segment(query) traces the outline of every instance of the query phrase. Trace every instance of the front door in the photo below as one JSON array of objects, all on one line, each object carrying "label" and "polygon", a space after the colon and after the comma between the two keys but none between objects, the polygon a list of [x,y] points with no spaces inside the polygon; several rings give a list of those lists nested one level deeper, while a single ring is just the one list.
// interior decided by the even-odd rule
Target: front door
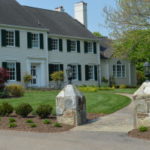
[{"label": "front door", "polygon": [[38,73],[39,65],[35,64],[31,64],[31,76],[32,74],[31,86],[39,86],[39,74]]}]

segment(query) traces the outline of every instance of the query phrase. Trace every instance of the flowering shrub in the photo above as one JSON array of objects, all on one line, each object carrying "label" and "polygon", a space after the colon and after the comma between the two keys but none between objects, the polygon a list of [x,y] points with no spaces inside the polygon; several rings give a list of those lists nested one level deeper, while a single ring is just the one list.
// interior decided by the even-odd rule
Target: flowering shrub
[{"label": "flowering shrub", "polygon": [[9,74],[7,70],[3,68],[0,68],[0,91],[3,91],[5,86],[5,81],[6,83],[9,78]]}]

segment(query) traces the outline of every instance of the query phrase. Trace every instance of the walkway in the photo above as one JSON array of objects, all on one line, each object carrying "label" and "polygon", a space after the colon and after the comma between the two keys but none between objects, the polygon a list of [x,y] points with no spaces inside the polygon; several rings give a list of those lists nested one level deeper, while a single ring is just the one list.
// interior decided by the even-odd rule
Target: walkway
[{"label": "walkway", "polygon": [[[126,132],[126,133],[131,130],[133,129],[133,101],[130,105],[125,108],[110,115],[104,116],[105,117],[100,117],[96,122],[92,122],[92,123],[81,126],[79,126],[73,129],[73,131],[102,131],[119,132]],[[127,96],[132,99],[132,95],[128,94],[119,94],[122,95]]]}]

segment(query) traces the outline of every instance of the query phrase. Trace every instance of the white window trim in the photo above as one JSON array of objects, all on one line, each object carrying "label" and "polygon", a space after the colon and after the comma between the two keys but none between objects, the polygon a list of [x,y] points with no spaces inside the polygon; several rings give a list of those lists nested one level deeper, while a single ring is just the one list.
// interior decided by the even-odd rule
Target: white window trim
[{"label": "white window trim", "polygon": [[78,64],[68,64],[72,66],[76,66],[77,71],[76,69],[77,73],[77,78],[72,80],[73,81],[79,81],[79,77],[78,68]]},{"label": "white window trim", "polygon": [[58,38],[50,38],[53,40],[57,40],[58,42],[57,43],[58,45],[57,46],[58,48],[56,49],[52,49],[52,51],[59,51],[59,40]]},{"label": "white window trim", "polygon": [[[115,66],[115,77],[114,75],[114,71],[112,70],[113,72],[113,76],[116,78],[120,78],[118,79],[125,78],[126,78],[126,65],[122,63],[121,64],[117,64],[117,63],[113,65],[112,68],[113,70],[113,66]],[[121,76],[119,76],[121,77],[117,76],[117,66],[120,66],[121,68]],[[124,71],[125,73],[124,72],[125,76],[123,76],[123,72],[122,68],[124,65],[125,69]],[[118,62],[118,61],[117,60],[117,62]]]},{"label": "white window trim", "polygon": [[9,45],[6,45],[7,48],[15,48],[16,47],[15,44],[16,39],[15,30],[12,30],[6,29],[6,32],[13,32],[14,36],[14,41],[13,46]]},{"label": "white window trim", "polygon": [[93,42],[89,41],[86,42],[89,43],[92,45],[92,49],[91,53],[87,47],[87,53],[91,54],[95,53],[94,52]]},{"label": "white window trim", "polygon": [[[32,49],[40,49],[40,34],[37,32],[31,32],[32,36],[34,35],[32,34],[37,34],[38,36],[38,47],[33,47],[33,43],[32,45]],[[32,42],[33,42],[32,38],[31,41]]]},{"label": "white window trim", "polygon": [[7,63],[11,63],[15,64],[15,79],[13,80],[9,80],[8,78],[8,82],[16,82],[17,80],[17,72],[16,68],[17,70],[16,66],[16,62],[12,62],[10,61],[8,62],[7,60]]},{"label": "white window trim", "polygon": [[95,70],[94,66],[96,65],[90,64],[87,66],[91,67],[89,66],[93,67],[93,79],[89,79],[89,81],[94,81],[95,79],[95,73],[94,68]]},{"label": "white window trim", "polygon": [[77,40],[70,40],[71,42],[75,42],[76,46],[75,51],[73,51],[71,50],[72,53],[77,52]]}]

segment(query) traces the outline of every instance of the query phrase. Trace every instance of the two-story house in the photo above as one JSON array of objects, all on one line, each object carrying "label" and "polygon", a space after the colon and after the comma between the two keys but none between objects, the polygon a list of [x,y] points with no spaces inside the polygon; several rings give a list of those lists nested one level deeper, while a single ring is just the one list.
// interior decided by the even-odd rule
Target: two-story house
[{"label": "two-story house", "polygon": [[[67,79],[66,76],[66,70],[68,65],[72,66],[73,74],[73,83],[77,85],[98,85],[99,81],[100,81],[98,73],[100,64],[99,53],[99,41],[84,25],[80,23],[80,19],[87,22],[86,11],[87,4],[83,2],[76,4],[76,16],[80,18],[75,19],[70,16],[64,12],[62,7],[54,11],[37,8],[29,7],[20,5],[16,0],[0,0],[0,67],[4,67],[8,70],[10,75],[8,83],[15,83],[24,84],[23,80],[23,76],[27,73],[32,75],[31,87],[48,87],[52,85],[50,76],[53,72],[61,70],[65,72],[65,83]],[[75,20],[78,19],[79,21]]]}]

